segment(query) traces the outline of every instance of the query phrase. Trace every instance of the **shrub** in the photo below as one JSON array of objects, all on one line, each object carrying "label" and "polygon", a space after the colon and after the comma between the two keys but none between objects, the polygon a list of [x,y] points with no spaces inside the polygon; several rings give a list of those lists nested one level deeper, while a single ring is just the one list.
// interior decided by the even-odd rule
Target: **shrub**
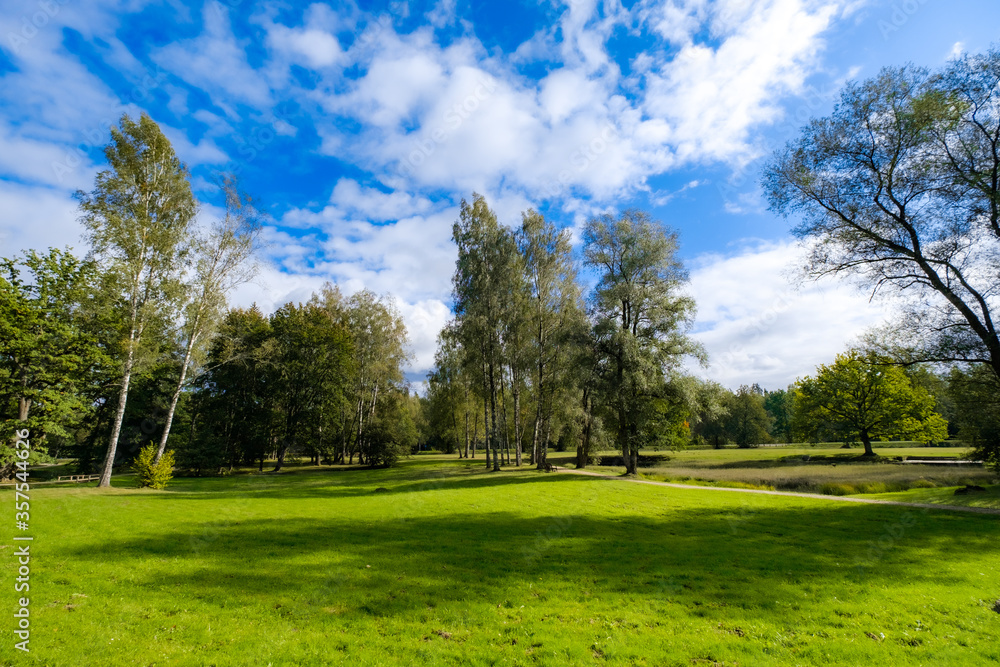
[{"label": "shrub", "polygon": [[926,479],[918,479],[910,482],[910,488],[935,488],[938,486],[933,482]]},{"label": "shrub", "polygon": [[853,485],[842,483],[829,483],[821,485],[820,489],[820,493],[827,495],[835,495],[839,496],[852,495],[858,492]]},{"label": "shrub", "polygon": [[174,454],[173,450],[165,452],[158,463],[154,463],[157,447],[151,443],[141,450],[133,465],[136,475],[136,486],[140,488],[148,487],[155,489],[163,489],[173,476]]},{"label": "shrub", "polygon": [[749,489],[754,490],[765,490],[772,491],[776,489],[772,484],[757,483],[752,483],[737,481],[721,481],[716,483],[713,485],[723,488]]}]

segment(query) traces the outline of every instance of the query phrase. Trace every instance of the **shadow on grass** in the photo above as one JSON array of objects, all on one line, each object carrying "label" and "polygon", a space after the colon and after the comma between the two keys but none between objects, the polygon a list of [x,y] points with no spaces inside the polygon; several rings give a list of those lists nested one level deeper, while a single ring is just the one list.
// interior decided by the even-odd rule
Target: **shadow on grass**
[{"label": "shadow on grass", "polygon": [[487,471],[483,462],[449,461],[444,467],[441,460],[409,462],[392,469],[352,468],[299,470],[288,474],[265,474],[224,478],[184,478],[176,480],[161,497],[166,500],[216,500],[220,497],[233,498],[346,498],[372,495],[376,493],[395,495],[443,489],[474,489],[571,479],[564,475],[553,475],[525,466],[519,468],[506,468],[498,472]]},{"label": "shadow on grass", "polygon": [[[636,509],[594,512],[588,507],[554,507],[550,515],[530,517],[506,510],[460,511],[441,516],[399,515],[395,518],[303,517],[206,522],[201,516],[191,530],[176,530],[114,542],[98,541],[65,551],[59,555],[122,572],[134,572],[132,583],[145,594],[172,600],[185,593],[204,600],[273,607],[277,599],[289,614],[335,608],[338,618],[405,617],[432,607],[489,603],[489,607],[543,604],[536,597],[556,588],[559,599],[585,602],[615,597],[628,605],[682,605],[721,614],[767,610],[783,613],[803,603],[803,592],[842,595],[845,585],[855,592],[892,586],[900,582],[969,585],[952,570],[928,565],[990,553],[1000,535],[995,518],[956,516],[883,507],[809,503],[808,507],[729,504],[697,509],[672,507],[667,496],[650,496],[648,502],[663,505],[641,516]],[[604,488],[596,493],[604,509],[620,500],[615,490]],[[471,488],[503,482],[457,479],[452,488]],[[539,478],[559,484],[587,484],[589,480],[549,476]],[[505,483],[524,484],[535,480],[513,478]]]}]

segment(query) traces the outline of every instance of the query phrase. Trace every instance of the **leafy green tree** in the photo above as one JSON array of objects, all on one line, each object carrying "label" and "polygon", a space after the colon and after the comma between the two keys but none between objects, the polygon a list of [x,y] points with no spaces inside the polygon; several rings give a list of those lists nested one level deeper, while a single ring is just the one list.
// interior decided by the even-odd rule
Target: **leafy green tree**
[{"label": "leafy green tree", "polygon": [[756,391],[747,385],[743,385],[734,393],[729,394],[726,398],[727,415],[724,419],[725,430],[729,438],[740,448],[756,447],[768,441],[772,420],[765,407],[765,398],[760,391]]},{"label": "leafy green tree", "polygon": [[329,312],[315,304],[296,305],[289,303],[277,310],[270,319],[275,351],[271,358],[272,370],[272,388],[281,434],[274,471],[279,471],[283,466],[289,448],[301,446],[311,434],[311,426],[320,420],[323,409],[342,400],[351,373],[352,355],[356,355],[357,349],[352,343],[351,334],[345,326],[331,317]]},{"label": "leafy green tree", "polygon": [[466,366],[476,367],[481,385],[477,389],[484,403],[484,425],[487,441],[487,468],[491,465],[490,452],[492,452],[492,470],[500,470],[500,444],[506,440],[501,424],[505,359],[504,354],[504,333],[508,329],[511,315],[510,298],[523,280],[518,268],[520,259],[514,238],[510,231],[498,223],[497,218],[481,195],[474,194],[472,204],[462,200],[459,221],[453,226],[453,238],[459,250],[453,282],[457,328],[463,350],[467,356]]},{"label": "leafy green tree", "polygon": [[352,461],[355,453],[371,464],[377,441],[368,438],[367,427],[377,416],[383,398],[389,398],[390,394],[401,391],[404,379],[403,366],[408,358],[406,349],[408,341],[406,327],[400,314],[391,300],[380,298],[369,290],[362,290],[347,299],[343,308],[343,317],[352,345],[352,362],[347,399],[353,407],[353,440],[347,452],[342,452],[342,458],[347,455]]},{"label": "leafy green tree", "polygon": [[595,332],[601,349],[602,373],[608,405],[608,423],[614,431],[624,459],[627,474],[636,474],[638,449],[654,437],[650,427],[657,422],[656,402],[665,383],[667,371],[676,366],[685,354],[699,354],[699,348],[684,334],[694,318],[694,300],[680,292],[687,276],[676,256],[677,236],[642,211],[626,210],[617,220],[608,214],[589,220],[584,231],[584,254],[587,265],[600,271],[600,278],[591,300],[596,323]]},{"label": "leafy green tree", "polygon": [[439,335],[434,367],[428,375],[428,418],[441,449],[447,453],[458,451],[460,455],[468,458],[470,454],[470,418],[474,418],[475,408],[470,396],[470,379],[462,364],[462,351],[453,323],[446,326]]},{"label": "leafy green tree", "polygon": [[966,369],[952,368],[949,377],[949,392],[953,401],[959,437],[967,444],[974,448],[973,457],[985,461],[1000,475],[1000,382],[985,366],[979,365]]},{"label": "leafy green tree", "polygon": [[815,379],[807,377],[797,382],[794,401],[798,418],[814,425],[828,423],[863,443],[866,456],[874,456],[871,440],[893,438],[938,441],[947,438],[947,423],[934,409],[934,399],[924,388],[913,385],[903,370],[877,353],[853,350],[838,356],[833,365],[818,367]]},{"label": "leafy green tree", "polygon": [[269,319],[254,306],[248,309],[231,309],[226,315],[211,342],[205,372],[199,375],[194,394],[189,434],[186,443],[178,448],[178,463],[182,467],[195,472],[216,471],[226,465],[231,467],[239,463],[256,463],[263,470],[265,458],[274,447],[277,424],[274,361],[278,351]]},{"label": "leafy green tree", "polygon": [[94,261],[105,270],[101,290],[109,299],[108,309],[121,314],[120,343],[123,349],[116,411],[112,424],[100,486],[109,487],[132,375],[139,351],[156,319],[163,319],[176,307],[180,294],[180,275],[190,228],[197,209],[185,169],[157,124],[144,113],[136,123],[125,114],[111,132],[111,142],[104,151],[110,168],[99,172],[92,193],[77,192],[83,221]]},{"label": "leafy green tree", "polygon": [[560,230],[532,209],[523,214],[519,240],[527,286],[527,301],[524,305],[531,339],[530,356],[531,374],[536,406],[533,431],[531,460],[539,469],[544,468],[553,415],[559,409],[566,411],[577,406],[577,393],[571,368],[574,354],[573,347],[588,328],[577,282],[568,230]]},{"label": "leafy green tree", "polygon": [[764,393],[764,407],[771,419],[771,432],[775,439],[781,442],[788,443],[793,442],[792,427],[793,401],[794,389],[769,391]]},{"label": "leafy green tree", "polygon": [[[30,250],[19,257],[0,259],[0,438],[10,445],[10,456],[5,457],[7,463],[14,462],[13,443],[15,431],[27,428],[31,432],[32,462],[42,454],[47,437],[68,437],[69,431],[91,408],[82,398],[82,393],[91,380],[92,371],[109,361],[85,325],[83,312],[95,271],[93,263],[79,260],[68,251],[50,249],[45,255]],[[0,477],[6,477],[10,472],[6,466],[0,472]]]},{"label": "leafy green tree", "polygon": [[227,296],[234,288],[250,279],[257,268],[249,261],[258,247],[261,230],[260,216],[249,197],[241,191],[233,178],[227,176],[221,184],[226,200],[226,211],[223,219],[215,224],[206,236],[195,236],[193,243],[192,270],[184,285],[183,322],[180,328],[183,350],[179,376],[168,407],[156,457],[157,462],[165,450],[178,401],[184,388],[189,369],[196,358],[199,348],[205,345],[224,312]]},{"label": "leafy green tree", "polygon": [[874,292],[896,293],[907,311],[897,329],[911,338],[911,361],[984,363],[1000,379],[1000,328],[997,323],[996,283],[1000,264],[1000,50],[963,56],[936,74],[916,67],[887,68],[871,79],[846,86],[832,115],[811,121],[801,136],[776,155],[765,171],[764,184],[772,209],[783,214],[801,214],[803,220],[794,233],[814,243],[807,269],[812,276],[844,274],[856,277]]}]

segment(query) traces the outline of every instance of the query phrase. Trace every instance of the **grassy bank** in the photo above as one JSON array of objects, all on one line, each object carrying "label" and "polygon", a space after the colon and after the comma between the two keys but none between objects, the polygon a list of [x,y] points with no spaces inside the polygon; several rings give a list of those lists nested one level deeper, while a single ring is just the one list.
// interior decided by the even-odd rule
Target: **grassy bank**
[{"label": "grassy bank", "polygon": [[[452,664],[457,665],[734,664],[985,664],[1000,660],[1000,615],[989,609],[1000,593],[1000,570],[993,553],[1000,531],[996,518],[802,499],[673,489],[531,471],[486,473],[473,463],[419,457],[394,470],[338,471],[291,470],[288,474],[175,481],[167,491],[42,488],[32,493],[32,653],[17,656],[17,665],[329,665]],[[7,557],[0,568],[8,583],[15,577],[15,560]],[[10,640],[0,648],[3,663],[15,660]]]}]

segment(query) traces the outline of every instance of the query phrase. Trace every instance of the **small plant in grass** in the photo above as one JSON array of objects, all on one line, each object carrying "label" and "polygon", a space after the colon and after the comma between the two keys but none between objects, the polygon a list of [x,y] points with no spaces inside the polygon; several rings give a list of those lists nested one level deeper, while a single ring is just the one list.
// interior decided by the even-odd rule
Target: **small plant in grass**
[{"label": "small plant in grass", "polygon": [[159,462],[154,463],[158,448],[152,443],[146,447],[142,449],[133,465],[136,475],[136,486],[142,488],[147,487],[155,489],[163,489],[172,477],[174,462],[174,454],[172,450],[164,452]]}]

